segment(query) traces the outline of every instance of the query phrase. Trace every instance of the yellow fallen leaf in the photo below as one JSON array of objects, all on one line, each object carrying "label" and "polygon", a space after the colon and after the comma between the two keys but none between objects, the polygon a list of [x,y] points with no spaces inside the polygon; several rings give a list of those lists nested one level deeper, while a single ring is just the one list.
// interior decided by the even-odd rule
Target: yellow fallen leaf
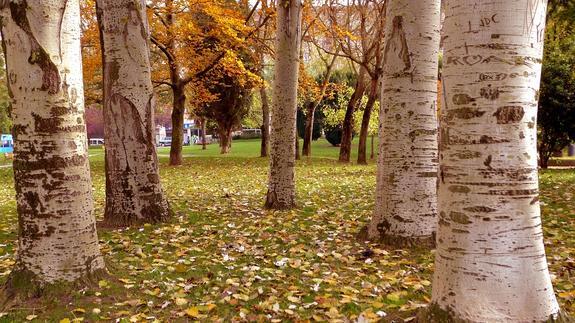
[{"label": "yellow fallen leaf", "polygon": [[199,313],[199,309],[196,307],[191,307],[187,309],[186,312],[187,315],[194,318],[198,317]]},{"label": "yellow fallen leaf", "polygon": [[26,320],[31,321],[35,319],[36,317],[37,319],[37,315],[32,315],[34,314],[26,316]]},{"label": "yellow fallen leaf", "polygon": [[62,319],[58,322],[61,323],[71,323],[70,319],[66,318]]}]

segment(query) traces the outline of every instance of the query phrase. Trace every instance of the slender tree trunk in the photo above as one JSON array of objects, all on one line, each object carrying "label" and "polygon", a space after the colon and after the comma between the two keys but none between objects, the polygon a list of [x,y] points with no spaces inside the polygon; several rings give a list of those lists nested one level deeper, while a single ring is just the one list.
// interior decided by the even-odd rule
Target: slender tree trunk
[{"label": "slender tree trunk", "polygon": [[311,144],[313,139],[314,121],[316,106],[315,102],[309,102],[306,113],[306,121],[303,141],[302,156],[311,156]]},{"label": "slender tree trunk", "polygon": [[7,66],[8,84],[12,99],[13,132],[15,141],[13,164],[19,225],[18,248],[16,262],[6,283],[5,290],[11,293],[35,293],[47,284],[94,278],[94,275],[106,269],[99,250],[95,218],[93,212],[93,199],[87,148],[80,43],[80,16],[78,0],[24,0],[0,3],[2,19],[1,30]]},{"label": "slender tree trunk", "polygon": [[296,126],[297,94],[299,62],[298,53],[301,36],[301,24],[302,4],[300,0],[279,0],[277,7],[277,25],[276,56],[273,101],[273,112],[271,122],[272,129],[270,141],[271,147],[270,169],[268,189],[265,205],[266,208],[277,209],[289,209],[295,207],[295,163],[294,144],[296,137]]},{"label": "slender tree trunk", "polygon": [[363,114],[361,127],[360,134],[358,150],[358,158],[357,163],[363,165],[367,165],[367,143],[369,132],[369,126],[374,105],[377,98],[377,94],[378,88],[379,78],[374,78],[376,79],[371,79],[369,97]]},{"label": "slender tree trunk", "polygon": [[201,118],[201,134],[202,150],[206,150],[207,149],[206,144],[206,120],[205,118]]},{"label": "slender tree trunk", "polygon": [[104,217],[107,224],[115,226],[127,226],[141,222],[160,222],[169,218],[170,214],[168,203],[163,193],[160,181],[154,134],[154,120],[153,116],[155,101],[149,60],[148,29],[145,1],[135,2],[131,0],[97,0],[97,11],[101,37],[103,63],[104,97],[106,188],[106,204]]},{"label": "slender tree trunk", "polygon": [[340,147],[339,161],[343,163],[349,163],[351,160],[351,151],[353,135],[354,121],[354,112],[361,100],[365,91],[365,69],[361,67],[355,87],[354,92],[348,103],[344,120],[342,127],[342,137]]},{"label": "slender tree trunk", "polygon": [[482,322],[550,322],[558,316],[559,309],[553,290],[546,260],[541,223],[538,185],[536,116],[546,10],[546,1],[523,0],[519,1],[497,0],[488,2],[447,0],[445,6],[445,52],[443,72],[445,91],[441,115],[439,206],[440,211],[431,308],[424,317],[435,322],[439,317],[449,321]]},{"label": "slender tree trunk", "polygon": [[440,11],[440,0],[395,0],[388,3],[385,35],[383,85],[380,113],[380,135],[375,212],[368,228],[368,238],[399,246],[420,243],[433,245],[437,221],[437,198],[436,194],[438,167],[437,79],[438,65]]},{"label": "slender tree trunk", "polygon": [[270,137],[270,111],[268,98],[267,94],[267,90],[263,86],[260,90],[262,105],[262,111],[263,123],[261,127],[261,136],[262,134],[261,142],[261,146],[260,157],[267,157],[269,153]]},{"label": "slender tree trunk", "polygon": [[320,93],[318,97],[314,102],[310,102],[308,106],[307,111],[305,129],[303,146],[302,153],[305,156],[311,156],[314,127],[315,111],[322,101],[324,97],[327,88],[330,82],[331,75],[337,59],[337,55],[333,55],[332,59],[326,66],[326,70],[322,84],[320,89]]},{"label": "slender tree trunk", "polygon": [[183,146],[184,129],[185,107],[186,98],[185,91],[185,85],[179,84],[173,87],[173,108],[171,116],[172,122],[172,138],[170,150],[170,160],[169,164],[172,166],[177,166],[182,164],[183,160],[182,154]]}]

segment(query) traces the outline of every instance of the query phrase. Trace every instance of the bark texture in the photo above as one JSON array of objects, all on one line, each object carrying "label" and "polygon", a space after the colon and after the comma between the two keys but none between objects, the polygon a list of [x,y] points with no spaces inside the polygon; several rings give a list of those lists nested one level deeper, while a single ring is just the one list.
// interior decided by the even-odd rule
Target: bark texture
[{"label": "bark texture", "polygon": [[277,26],[276,53],[274,88],[272,101],[273,109],[271,120],[270,157],[270,168],[268,189],[265,207],[273,209],[289,209],[295,207],[295,155],[296,123],[299,52],[301,35],[302,4],[300,0],[279,0],[277,8]]},{"label": "bark texture", "polygon": [[106,194],[105,223],[115,226],[126,226],[143,222],[159,222],[167,220],[170,214],[168,203],[164,196],[160,181],[155,143],[154,111],[155,101],[151,77],[148,41],[149,36],[145,1],[121,0],[97,0],[97,10],[103,55],[103,65],[105,138]]},{"label": "bark texture", "polygon": [[7,2],[1,11],[2,21],[2,35],[7,64],[8,86],[10,90],[15,141],[14,154],[14,171],[19,227],[18,250],[14,267],[8,281],[8,287],[18,288],[14,282],[26,280],[27,285],[41,285],[59,282],[73,282],[104,270],[104,262],[99,250],[93,207],[92,191],[87,149],[80,43],[80,17],[78,0],[25,0]]},{"label": "bark texture", "polygon": [[546,7],[546,0],[523,0],[517,1],[499,0],[487,2],[447,0],[445,4],[445,50],[443,76],[445,91],[441,115],[439,206],[440,211],[432,302],[434,306],[448,313],[451,318],[472,322],[541,322],[550,320],[559,313],[546,261],[540,215],[536,143],[537,143],[536,121]]},{"label": "bark texture", "polygon": [[438,56],[440,35],[439,28],[440,18],[439,11],[440,3],[436,0],[395,0],[388,3],[387,13],[382,96],[381,100],[378,169],[375,213],[368,228],[368,237],[373,240],[382,240],[393,245],[404,245],[417,241],[434,242],[433,236],[437,221],[437,199],[436,194],[438,170],[437,88]]}]

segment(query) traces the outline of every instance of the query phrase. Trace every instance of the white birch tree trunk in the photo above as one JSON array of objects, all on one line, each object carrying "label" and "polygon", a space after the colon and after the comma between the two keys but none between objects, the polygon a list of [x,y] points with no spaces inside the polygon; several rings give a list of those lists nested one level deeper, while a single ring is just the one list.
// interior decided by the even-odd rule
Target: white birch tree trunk
[{"label": "white birch tree trunk", "polygon": [[385,42],[383,82],[380,115],[380,137],[375,211],[371,222],[368,226],[368,239],[379,240],[392,245],[403,245],[419,242],[433,243],[437,219],[437,199],[436,195],[438,168],[437,78],[438,66],[440,7],[440,0],[391,0],[387,5],[386,37]]},{"label": "white birch tree trunk", "polygon": [[275,72],[274,87],[272,102],[271,130],[270,139],[270,168],[268,189],[265,207],[272,209],[289,209],[295,207],[295,156],[296,122],[299,53],[301,33],[302,5],[301,0],[279,0],[277,7],[277,28]]},{"label": "white birch tree trunk", "polygon": [[104,103],[106,170],[106,197],[105,220],[108,225],[125,226],[143,222],[159,222],[167,220],[170,214],[168,203],[164,196],[160,182],[154,132],[154,114],[155,100],[151,77],[148,41],[149,36],[145,1],[123,0],[97,0],[97,10],[103,54]]},{"label": "white birch tree trunk", "polygon": [[433,287],[432,306],[426,317],[435,322],[440,316],[470,322],[544,322],[557,315],[559,311],[548,270],[543,242],[540,214],[536,144],[537,140],[536,125],[537,108],[546,8],[546,0],[498,0],[486,2],[474,0],[448,0],[445,5],[444,70],[445,101],[441,109],[439,210],[438,240]]},{"label": "white birch tree trunk", "polygon": [[50,283],[76,280],[87,277],[105,268],[99,249],[95,223],[84,114],[84,101],[80,44],[80,17],[78,0],[21,0],[8,2],[2,9],[2,36],[6,55],[8,82],[12,100],[13,133],[15,137],[14,158],[14,170],[17,206],[19,218],[19,232],[17,260],[7,284],[8,288],[24,280],[40,286]]}]

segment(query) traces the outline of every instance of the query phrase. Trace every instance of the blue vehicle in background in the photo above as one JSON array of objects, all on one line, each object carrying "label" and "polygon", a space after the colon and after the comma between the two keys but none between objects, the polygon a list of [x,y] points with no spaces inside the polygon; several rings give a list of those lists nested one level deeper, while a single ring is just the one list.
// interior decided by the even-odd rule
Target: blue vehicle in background
[{"label": "blue vehicle in background", "polygon": [[0,153],[7,154],[9,154],[13,153],[13,138],[11,134],[2,134],[0,137]]}]

